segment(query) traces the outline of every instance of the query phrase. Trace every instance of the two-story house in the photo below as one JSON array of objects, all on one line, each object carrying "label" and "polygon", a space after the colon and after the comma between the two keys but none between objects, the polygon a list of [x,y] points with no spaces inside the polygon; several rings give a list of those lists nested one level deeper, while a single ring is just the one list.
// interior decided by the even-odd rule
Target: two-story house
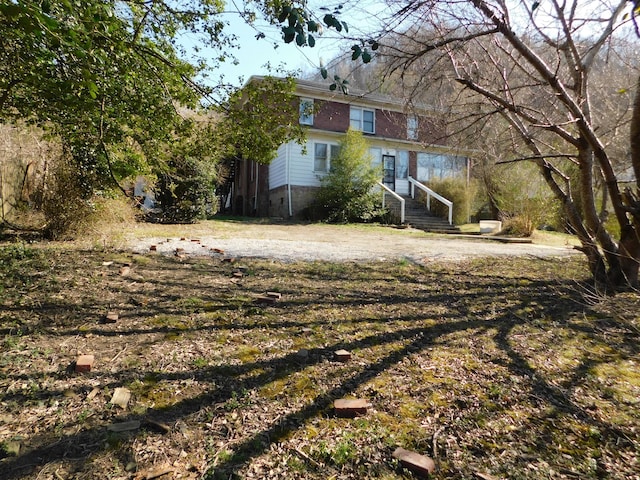
[{"label": "two-story house", "polygon": [[[468,158],[456,153],[455,149],[448,145],[444,123],[436,113],[425,108],[407,108],[405,102],[398,99],[355,91],[348,94],[330,90],[326,83],[297,80],[296,92],[300,107],[299,122],[307,127],[306,146],[293,142],[281,145],[274,160],[268,165],[261,165],[250,160],[244,160],[236,164],[231,196],[231,209],[234,214],[288,218],[303,218],[305,208],[311,203],[320,185],[321,178],[331,167],[331,160],[337,154],[340,141],[349,127],[362,131],[369,144],[373,163],[382,166],[383,176],[380,181],[392,191],[404,196],[410,194],[410,181],[426,182],[431,179],[452,176],[468,177]],[[259,82],[263,77],[251,77],[250,82]]]}]

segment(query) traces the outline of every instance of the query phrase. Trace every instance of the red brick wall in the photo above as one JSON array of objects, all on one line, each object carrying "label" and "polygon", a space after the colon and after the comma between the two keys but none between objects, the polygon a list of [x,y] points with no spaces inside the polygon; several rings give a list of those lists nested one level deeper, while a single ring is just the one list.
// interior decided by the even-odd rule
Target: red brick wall
[{"label": "red brick wall", "polygon": [[376,110],[376,124],[375,128],[376,132],[376,136],[382,136],[387,138],[400,139],[407,139],[406,122],[406,115],[400,112],[394,112],[383,110]]},{"label": "red brick wall", "polygon": [[421,116],[418,121],[418,141],[428,144],[445,145],[449,144],[443,119],[437,119]]},{"label": "red brick wall", "polygon": [[[337,132],[346,132],[349,127],[350,108],[349,104],[328,101],[322,102],[316,101],[318,110],[314,116],[314,128],[322,130]],[[376,109],[375,130],[375,136],[393,139],[408,140],[407,135],[407,117],[406,113]],[[447,144],[443,123],[428,117],[420,117],[418,123],[418,141],[425,143],[445,145]]]},{"label": "red brick wall", "polygon": [[349,126],[350,106],[346,104],[334,102],[319,102],[320,104],[317,111],[314,116],[314,127],[319,129],[337,132],[346,132]]}]

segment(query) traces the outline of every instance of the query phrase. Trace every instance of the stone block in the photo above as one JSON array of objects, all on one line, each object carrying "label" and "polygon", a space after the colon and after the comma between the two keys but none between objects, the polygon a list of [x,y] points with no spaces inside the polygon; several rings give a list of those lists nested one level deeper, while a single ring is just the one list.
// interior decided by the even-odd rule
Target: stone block
[{"label": "stone block", "polygon": [[120,406],[121,408],[125,409],[129,402],[131,395],[130,391],[127,388],[121,387],[116,388],[112,397],[110,401],[111,404]]},{"label": "stone block", "polygon": [[104,323],[116,323],[119,318],[119,317],[118,313],[114,312],[108,312],[105,317],[104,319]]},{"label": "stone block", "polygon": [[366,414],[369,407],[371,407],[371,403],[367,400],[363,399],[339,399],[334,401],[334,409],[337,416],[344,417],[353,417]]},{"label": "stone block", "polygon": [[266,296],[277,300],[281,299],[282,296],[281,293],[277,292],[269,291],[270,292],[266,292]]},{"label": "stone block", "polygon": [[345,362],[351,360],[352,356],[352,355],[349,351],[342,349],[334,352],[335,356],[335,357],[338,361]]},{"label": "stone block", "polygon": [[264,295],[266,296],[261,296],[256,299],[256,303],[263,304],[268,304],[272,305],[277,303],[278,299],[273,297],[271,297]]},{"label": "stone block", "polygon": [[423,477],[427,477],[435,471],[435,462],[429,457],[399,447],[392,453],[393,457],[399,460],[402,466]]},{"label": "stone block", "polygon": [[135,430],[139,429],[141,425],[141,421],[134,420],[132,421],[116,423],[107,426],[107,430],[114,432],[121,432]]}]

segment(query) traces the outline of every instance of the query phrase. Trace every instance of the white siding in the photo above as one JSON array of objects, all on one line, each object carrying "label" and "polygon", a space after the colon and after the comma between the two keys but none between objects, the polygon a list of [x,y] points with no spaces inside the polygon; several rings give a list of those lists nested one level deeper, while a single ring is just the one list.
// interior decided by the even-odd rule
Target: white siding
[{"label": "white siding", "polygon": [[409,195],[409,184],[408,180],[396,179],[395,182],[395,192],[402,195]]},{"label": "white siding", "polygon": [[[319,173],[314,172],[314,142],[320,142],[335,145],[339,144],[339,139],[333,136],[308,136],[306,147],[306,152],[303,153],[303,146],[294,142],[288,143],[289,151],[289,181],[292,186],[320,187]],[[271,172],[281,165],[274,160],[270,169],[270,189],[273,189],[286,183],[286,172],[283,165],[283,175],[281,183],[274,183],[276,172]],[[282,156],[284,166],[285,163],[285,146],[281,146],[278,151],[278,161]]]},{"label": "white siding", "polygon": [[269,166],[269,188],[274,189],[286,184],[287,178],[286,173],[286,145],[281,145],[278,149],[276,158],[271,163]]},{"label": "white siding", "polygon": [[313,141],[309,140],[306,146],[306,152],[303,154],[303,146],[296,143],[290,143],[290,157],[291,161],[290,168],[290,181],[292,185],[299,186],[315,186],[319,185],[313,171],[313,156],[314,152]]}]

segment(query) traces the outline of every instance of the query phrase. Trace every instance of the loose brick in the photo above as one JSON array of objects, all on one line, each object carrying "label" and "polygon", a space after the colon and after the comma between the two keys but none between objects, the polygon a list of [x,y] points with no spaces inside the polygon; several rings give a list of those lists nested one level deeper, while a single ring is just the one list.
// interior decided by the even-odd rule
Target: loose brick
[{"label": "loose brick", "polygon": [[104,320],[105,323],[116,323],[119,318],[119,317],[118,313],[114,312],[108,312],[105,317]]},{"label": "loose brick", "polygon": [[263,304],[270,304],[272,305],[277,303],[278,299],[273,297],[271,297],[264,295],[266,296],[261,296],[256,299],[256,303]]},{"label": "loose brick", "polygon": [[404,467],[421,476],[427,477],[435,471],[435,462],[429,457],[399,447],[392,453],[393,457],[399,460]]},{"label": "loose brick", "polygon": [[200,243],[201,240],[197,238],[193,238],[195,239],[191,239],[191,242],[198,243]]},{"label": "loose brick", "polygon": [[154,430],[160,433],[170,433],[171,429],[172,428],[168,425],[162,422],[149,418],[145,418],[144,422],[145,426],[149,427]]},{"label": "loose brick", "polygon": [[237,278],[241,278],[245,275],[243,273],[239,271],[234,271],[232,275]]},{"label": "loose brick", "polygon": [[281,293],[277,292],[269,291],[270,292],[266,292],[266,296],[272,298],[279,300],[282,296]]},{"label": "loose brick", "polygon": [[112,425],[107,426],[107,430],[114,432],[121,432],[135,430],[139,429],[141,425],[141,421],[134,420],[132,421],[125,422],[110,424]]},{"label": "loose brick", "polygon": [[223,250],[219,248],[212,248],[211,250],[215,253],[219,254],[223,254],[225,253],[224,250]]},{"label": "loose brick", "polygon": [[76,361],[75,367],[75,371],[80,373],[89,372],[91,371],[94,363],[95,359],[94,355],[79,355]]},{"label": "loose brick", "polygon": [[346,362],[352,359],[352,355],[350,352],[343,349],[334,352],[337,360],[342,362]]},{"label": "loose brick", "polygon": [[371,407],[371,403],[367,400],[363,399],[339,399],[334,401],[334,408],[336,415],[343,417],[353,417],[366,414],[369,407]]},{"label": "loose brick", "polygon": [[157,246],[155,245],[151,245],[150,247],[150,251],[157,251]]}]

